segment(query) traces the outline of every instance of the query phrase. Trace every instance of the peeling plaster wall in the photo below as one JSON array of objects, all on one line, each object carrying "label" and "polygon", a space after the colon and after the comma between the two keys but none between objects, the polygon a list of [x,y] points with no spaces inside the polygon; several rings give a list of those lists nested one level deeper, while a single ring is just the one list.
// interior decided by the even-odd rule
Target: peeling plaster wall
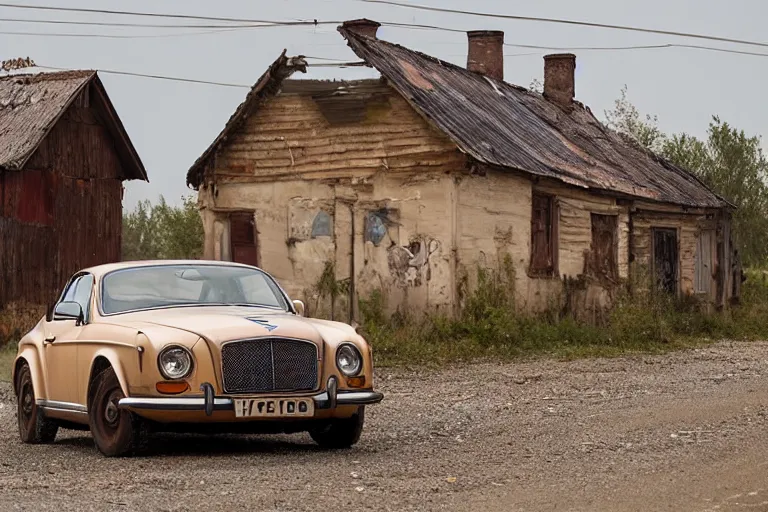
[{"label": "peeling plaster wall", "polygon": [[[484,176],[464,176],[458,181],[456,193],[457,227],[457,273],[467,280],[468,292],[475,291],[477,283],[477,268],[498,269],[507,256],[511,258],[515,269],[517,303],[524,307],[530,301],[529,292],[535,294],[543,292],[535,286],[531,287],[527,272],[530,257],[531,219],[531,203],[532,185],[529,179],[505,173],[489,172]],[[542,286],[548,288],[549,282]]]},{"label": "peeling plaster wall", "polygon": [[[506,256],[511,257],[515,269],[517,305],[523,310],[537,311],[562,305],[563,277],[577,278],[585,272],[585,256],[591,249],[591,213],[618,215],[617,247],[619,278],[627,278],[629,273],[629,217],[627,207],[617,205],[614,199],[585,192],[553,182],[542,181],[534,184],[526,177],[490,171],[484,176],[468,176],[461,179],[457,187],[458,247],[458,268],[467,277],[470,292],[475,288],[477,267],[498,269]],[[531,226],[531,198],[534,191],[555,196],[558,214],[558,275],[553,277],[530,277],[528,271],[530,260]],[[583,294],[583,307],[598,310],[610,301],[603,285],[587,284]]]},{"label": "peeling plaster wall", "polygon": [[[336,281],[349,280],[354,255],[354,286],[356,297],[366,299],[378,290],[383,291],[390,314],[398,309],[449,311],[454,299],[451,253],[451,227],[453,177],[441,174],[428,179],[380,174],[364,183],[329,184],[302,180],[271,183],[229,184],[220,186],[216,203],[231,209],[254,209],[261,267],[276,277],[292,297],[301,298],[319,314],[330,315],[331,307],[328,297],[319,297],[314,288],[322,275],[328,261],[334,263]],[[386,211],[391,222],[378,246],[366,238],[365,230],[367,213]],[[333,220],[333,236],[312,237],[311,228],[314,219],[319,211],[327,212]],[[216,214],[203,211],[206,229],[206,249],[217,246]],[[333,306],[333,317],[345,320],[349,315],[349,297],[343,292]],[[224,253],[212,249],[217,260]],[[354,216],[354,243],[351,235]]]}]

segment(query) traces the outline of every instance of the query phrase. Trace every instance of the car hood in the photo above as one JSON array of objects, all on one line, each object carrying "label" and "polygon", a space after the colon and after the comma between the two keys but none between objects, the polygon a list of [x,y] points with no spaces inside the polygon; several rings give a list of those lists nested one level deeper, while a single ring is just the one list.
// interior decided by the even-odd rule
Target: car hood
[{"label": "car hood", "polygon": [[162,309],[130,313],[108,317],[108,321],[141,329],[143,325],[165,326],[193,333],[218,345],[231,340],[267,336],[288,337],[308,340],[318,343],[324,342],[335,343],[358,338],[357,334],[351,326],[342,323],[302,317],[291,313],[265,308],[230,306],[209,306],[205,307],[186,307]]}]

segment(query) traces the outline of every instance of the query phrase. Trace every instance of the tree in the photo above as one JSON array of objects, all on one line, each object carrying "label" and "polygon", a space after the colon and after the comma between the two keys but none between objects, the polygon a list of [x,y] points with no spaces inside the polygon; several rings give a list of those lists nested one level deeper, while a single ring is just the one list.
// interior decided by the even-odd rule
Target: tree
[{"label": "tree", "polygon": [[621,92],[621,97],[616,101],[614,110],[605,112],[608,126],[631,137],[644,147],[659,154],[673,163],[691,172],[704,182],[709,188],[735,206],[732,231],[734,242],[739,249],[744,265],[763,265],[768,257],[768,187],[765,182],[768,177],[768,161],[762,151],[760,136],[749,136],[713,115],[704,141],[685,133],[668,136],[657,127],[657,116],[642,116],[627,98],[626,85]]},{"label": "tree", "polygon": [[709,127],[706,142],[686,134],[682,134],[671,137],[663,144],[662,154],[674,163],[693,172],[714,191],[737,207],[733,217],[733,238],[742,256],[742,261],[748,265],[763,265],[768,257],[768,186],[765,181],[768,176],[768,163],[762,151],[760,138],[756,136],[747,136],[743,130],[738,130],[714,115]]},{"label": "tree", "polygon": [[146,259],[197,259],[201,258],[204,234],[201,220],[195,200],[192,196],[183,197],[181,206],[169,206],[162,195],[157,205],[152,205],[149,200],[139,202],[134,211],[123,215],[122,257],[124,261]]},{"label": "tree", "polygon": [[608,127],[618,132],[629,136],[642,146],[653,151],[658,151],[664,142],[666,137],[658,127],[658,117],[647,115],[643,118],[638,110],[627,98],[627,87],[626,85],[621,89],[620,96],[614,103],[614,110],[609,111],[605,111],[606,121]]}]

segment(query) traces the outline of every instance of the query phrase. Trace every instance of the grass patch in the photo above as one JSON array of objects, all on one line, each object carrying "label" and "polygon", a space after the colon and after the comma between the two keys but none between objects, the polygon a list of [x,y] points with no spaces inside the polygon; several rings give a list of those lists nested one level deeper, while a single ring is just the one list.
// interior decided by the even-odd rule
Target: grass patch
[{"label": "grass patch", "polygon": [[45,308],[37,305],[18,303],[9,303],[0,308],[0,348],[10,343],[16,342],[26,333],[35,326],[45,313]]},{"label": "grass patch", "polygon": [[6,381],[10,381],[12,364],[16,356],[17,350],[16,343],[0,348],[0,382]]},{"label": "grass patch", "polygon": [[376,292],[367,300],[359,302],[363,318],[361,332],[372,345],[377,365],[388,366],[434,365],[482,360],[510,360],[540,356],[570,359],[589,357],[610,357],[630,353],[661,353],[698,346],[724,339],[749,340],[768,339],[768,280],[762,272],[750,272],[742,288],[742,304],[722,312],[705,312],[700,302],[691,298],[680,299],[650,291],[633,295],[623,291],[599,326],[579,321],[555,308],[540,315],[520,314],[514,306],[513,277],[498,273],[479,272],[477,291],[467,297],[463,310],[457,319],[433,316],[414,317],[400,314],[385,318],[382,294]]}]

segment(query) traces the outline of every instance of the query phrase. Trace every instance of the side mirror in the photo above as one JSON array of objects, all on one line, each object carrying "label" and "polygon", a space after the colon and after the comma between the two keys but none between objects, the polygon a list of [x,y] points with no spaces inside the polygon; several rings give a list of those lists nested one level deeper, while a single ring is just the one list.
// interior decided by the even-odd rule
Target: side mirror
[{"label": "side mirror", "polygon": [[304,316],[305,312],[305,307],[304,303],[300,300],[293,300],[292,303],[294,307],[294,308],[299,316]]},{"label": "side mirror", "polygon": [[68,301],[57,304],[54,310],[53,319],[54,321],[65,320],[75,320],[77,324],[81,323],[83,320],[83,313],[82,308],[79,303]]}]

